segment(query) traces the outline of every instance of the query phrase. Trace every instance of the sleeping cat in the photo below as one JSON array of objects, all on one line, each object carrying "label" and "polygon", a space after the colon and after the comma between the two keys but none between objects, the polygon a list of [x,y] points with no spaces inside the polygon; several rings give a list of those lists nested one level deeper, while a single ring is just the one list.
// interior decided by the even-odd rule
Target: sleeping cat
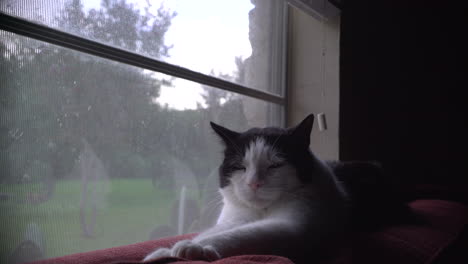
[{"label": "sleeping cat", "polygon": [[171,248],[160,248],[145,257],[144,261],[171,256],[194,260],[214,260],[235,255],[256,254],[278,255],[288,257],[297,262],[301,262],[313,255],[319,256],[329,243],[333,242],[343,233],[348,213],[345,193],[328,166],[309,151],[310,135],[314,119],[314,115],[310,115],[295,127],[287,129],[273,127],[261,128],[254,128],[242,133],[235,132],[214,123],[210,123],[213,129],[223,141],[225,148],[223,161],[219,169],[220,183],[220,192],[223,198],[223,207],[215,226],[201,233],[192,240],[179,241]]}]

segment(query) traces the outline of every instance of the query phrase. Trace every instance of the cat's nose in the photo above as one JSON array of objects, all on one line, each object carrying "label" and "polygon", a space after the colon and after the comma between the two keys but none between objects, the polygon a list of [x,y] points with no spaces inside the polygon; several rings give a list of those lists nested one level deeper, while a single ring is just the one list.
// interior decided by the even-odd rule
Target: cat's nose
[{"label": "cat's nose", "polygon": [[248,183],[248,186],[255,191],[256,190],[260,188],[264,183],[263,181],[255,181]]}]

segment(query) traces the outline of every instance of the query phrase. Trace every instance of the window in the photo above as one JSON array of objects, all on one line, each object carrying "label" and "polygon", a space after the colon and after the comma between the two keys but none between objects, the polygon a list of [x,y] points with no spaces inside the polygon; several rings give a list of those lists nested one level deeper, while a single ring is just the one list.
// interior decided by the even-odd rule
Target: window
[{"label": "window", "polygon": [[224,1],[150,1],[79,1],[75,0],[55,1],[39,0],[28,2],[7,0],[0,3],[0,72],[1,76],[0,105],[0,227],[0,264],[38,258],[45,258],[138,242],[149,239],[197,231],[213,223],[219,210],[217,168],[220,162],[221,145],[209,126],[209,120],[237,130],[244,130],[250,126],[283,125],[285,116],[284,79],[285,3],[281,1],[260,0]]},{"label": "window", "polygon": [[[217,172],[221,157],[221,144],[209,126],[210,120],[240,132],[252,126],[278,126],[291,125],[309,113],[326,112],[328,129],[320,132],[314,130],[313,143],[316,152],[328,158],[337,158],[338,140],[338,68],[339,14],[327,0],[154,0],[39,0],[27,1],[5,0],[0,2],[0,233],[0,263],[15,263],[128,244],[161,237],[199,231],[213,224],[220,209]],[[289,2],[307,13],[288,6]]]}]

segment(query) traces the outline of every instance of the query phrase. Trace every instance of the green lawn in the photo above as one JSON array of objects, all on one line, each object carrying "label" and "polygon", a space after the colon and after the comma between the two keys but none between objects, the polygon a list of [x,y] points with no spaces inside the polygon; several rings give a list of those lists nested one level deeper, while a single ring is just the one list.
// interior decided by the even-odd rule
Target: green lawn
[{"label": "green lawn", "polygon": [[[168,223],[172,204],[176,198],[176,193],[168,190],[155,189],[149,179],[112,179],[106,185],[92,186],[96,191],[98,211],[96,221],[94,238],[85,238],[82,234],[79,215],[81,195],[81,181],[67,180],[57,182],[53,196],[49,201],[35,205],[29,203],[17,201],[0,201],[0,263],[7,263],[7,257],[23,238],[25,227],[32,222],[37,224],[44,234],[46,249],[46,256],[51,257],[103,248],[117,246],[147,240],[152,229],[159,225]],[[17,197],[25,197],[27,193],[38,188],[32,184],[1,184],[0,193],[5,194],[11,194]],[[88,212],[91,212],[90,206],[87,206]],[[88,195],[92,196],[91,190]]]}]

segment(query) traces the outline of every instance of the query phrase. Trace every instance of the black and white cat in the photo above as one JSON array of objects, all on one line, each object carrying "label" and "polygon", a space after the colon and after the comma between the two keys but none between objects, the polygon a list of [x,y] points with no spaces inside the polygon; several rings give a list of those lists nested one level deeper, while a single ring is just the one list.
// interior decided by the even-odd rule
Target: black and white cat
[{"label": "black and white cat", "polygon": [[235,255],[254,254],[278,255],[288,257],[298,262],[313,255],[319,255],[325,246],[343,233],[347,218],[347,205],[345,193],[328,165],[313,155],[309,148],[311,131],[314,119],[314,115],[310,115],[297,126],[287,129],[273,127],[261,128],[254,128],[242,133],[235,132],[213,123],[210,124],[225,144],[224,159],[219,169],[220,181],[220,192],[223,198],[223,208],[215,226],[201,233],[193,239],[178,242],[171,248],[160,248],[145,257],[144,261],[170,256],[194,260],[214,260]]}]

